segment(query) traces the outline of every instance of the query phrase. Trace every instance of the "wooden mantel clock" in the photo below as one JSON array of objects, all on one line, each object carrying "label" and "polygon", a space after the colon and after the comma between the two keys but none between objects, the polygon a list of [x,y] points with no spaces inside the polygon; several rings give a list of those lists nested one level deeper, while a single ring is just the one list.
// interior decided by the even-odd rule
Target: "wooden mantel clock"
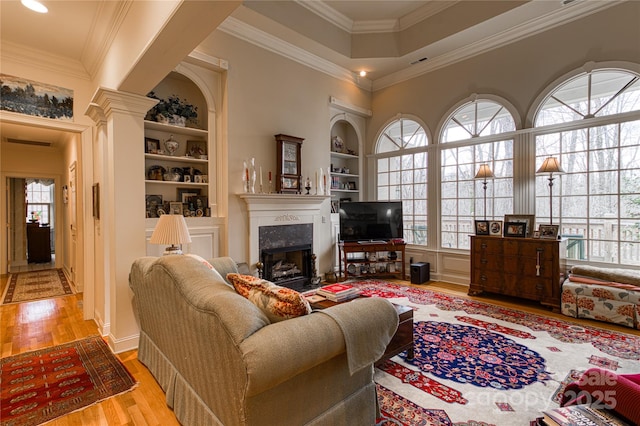
[{"label": "wooden mantel clock", "polygon": [[301,193],[302,189],[301,158],[301,146],[304,139],[292,136],[281,134],[276,134],[275,138],[277,142],[277,163],[276,186],[276,192],[281,193]]}]

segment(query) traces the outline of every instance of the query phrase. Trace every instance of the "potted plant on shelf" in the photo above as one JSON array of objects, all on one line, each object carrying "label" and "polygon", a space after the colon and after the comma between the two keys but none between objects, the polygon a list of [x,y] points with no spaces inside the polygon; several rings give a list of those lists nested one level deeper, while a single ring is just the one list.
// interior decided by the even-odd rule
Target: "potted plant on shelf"
[{"label": "potted plant on shelf", "polygon": [[154,92],[150,92],[147,96],[151,98],[158,99],[159,103],[154,106],[147,114],[146,118],[150,120],[182,127],[186,126],[187,122],[196,123],[197,125],[197,107],[180,98],[176,95],[169,96],[168,99],[162,99],[156,96]]}]

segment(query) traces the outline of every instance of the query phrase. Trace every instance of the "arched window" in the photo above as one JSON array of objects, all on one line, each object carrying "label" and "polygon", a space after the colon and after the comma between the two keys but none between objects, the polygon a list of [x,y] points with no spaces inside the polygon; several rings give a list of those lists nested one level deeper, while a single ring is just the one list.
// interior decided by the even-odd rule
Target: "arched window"
[{"label": "arched window", "polygon": [[382,201],[391,200],[398,200],[403,202],[403,215],[404,237],[406,243],[427,245],[427,156],[428,136],[422,125],[411,119],[401,118],[387,125],[378,137],[375,148],[377,172],[377,199]]},{"label": "arched window", "polygon": [[[461,105],[449,114],[442,127],[439,147],[441,170],[441,247],[446,248],[469,249],[469,234],[474,234],[474,220],[502,220],[504,214],[513,213],[513,137],[504,138],[503,134],[516,131],[516,124],[510,109],[494,100],[479,99],[475,95],[472,100]],[[482,164],[486,164],[492,172],[494,177],[489,179],[485,192],[484,187],[484,179],[477,179],[476,175]]]},{"label": "arched window", "polygon": [[[628,265],[640,265],[640,74],[626,70],[606,68],[588,71],[560,83],[541,101],[534,120],[536,127],[536,169],[550,156],[558,159],[565,173],[558,176],[550,188],[548,176],[540,175],[536,178],[536,216],[538,223],[549,223],[553,212],[553,224],[560,224],[560,232],[567,240],[567,256],[572,259]],[[548,133],[543,127],[555,125]]]}]

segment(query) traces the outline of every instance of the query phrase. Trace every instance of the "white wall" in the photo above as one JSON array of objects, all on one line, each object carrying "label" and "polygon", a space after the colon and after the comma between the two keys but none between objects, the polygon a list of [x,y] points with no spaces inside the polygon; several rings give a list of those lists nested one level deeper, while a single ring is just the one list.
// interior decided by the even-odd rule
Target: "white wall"
[{"label": "white wall", "polygon": [[[329,99],[331,95],[345,102],[368,109],[370,104],[370,94],[349,84],[218,31],[216,31],[198,47],[199,51],[228,61],[227,84],[229,198],[229,255],[239,262],[246,262],[249,257],[247,242],[248,218],[244,202],[235,195],[242,192],[242,177],[243,160],[255,156],[256,166],[262,166],[265,174],[270,170],[276,175],[276,143],[274,135],[281,133],[305,139],[302,146],[302,173],[313,180],[317,169],[330,167],[330,126]],[[319,272],[328,271],[331,264],[330,209],[328,200],[322,206],[323,214],[326,218],[321,235],[323,252],[317,254],[319,261]]]}]

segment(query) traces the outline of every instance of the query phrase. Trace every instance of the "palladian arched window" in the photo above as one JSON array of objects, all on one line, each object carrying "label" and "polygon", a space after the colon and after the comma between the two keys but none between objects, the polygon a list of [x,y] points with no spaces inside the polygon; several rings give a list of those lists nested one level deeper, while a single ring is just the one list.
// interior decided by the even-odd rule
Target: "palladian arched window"
[{"label": "palladian arched window", "polygon": [[427,133],[422,125],[412,119],[400,118],[388,124],[378,136],[375,148],[375,153],[377,173],[377,199],[381,201],[391,200],[403,202],[403,215],[404,237],[406,243],[427,245],[427,154],[428,138]]},{"label": "palladian arched window", "polygon": [[[502,220],[505,214],[513,212],[513,133],[516,129],[515,121],[509,108],[497,101],[473,96],[472,100],[464,103],[449,114],[442,127],[439,146],[441,170],[441,245],[444,248],[469,249],[469,234],[474,234],[474,221],[482,219],[493,220]],[[488,180],[485,193],[483,179],[476,178],[481,165],[486,165],[493,174]]]},{"label": "palladian arched window", "polygon": [[570,259],[640,266],[640,73],[621,69],[604,68],[586,71],[555,85],[542,100],[533,121],[536,127],[536,171],[547,157],[557,158],[564,173],[557,175],[550,189],[548,176],[541,175],[536,178],[536,218],[539,223],[559,224],[561,234],[567,242],[567,255]]}]

